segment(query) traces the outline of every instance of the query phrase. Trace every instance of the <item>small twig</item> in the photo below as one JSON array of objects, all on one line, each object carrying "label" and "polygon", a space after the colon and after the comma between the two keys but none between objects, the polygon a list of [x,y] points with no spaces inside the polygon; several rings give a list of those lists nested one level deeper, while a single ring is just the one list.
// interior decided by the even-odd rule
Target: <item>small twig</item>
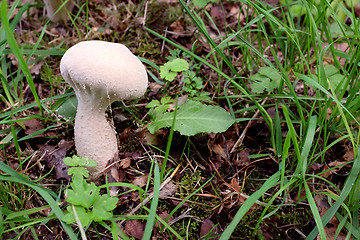
[{"label": "small twig", "polygon": [[[253,120],[249,120],[249,121],[239,138],[234,145],[231,150],[230,153],[231,154],[241,145],[242,145],[244,139],[248,130],[252,124],[253,122]],[[252,119],[256,119],[260,112],[258,109],[255,114],[252,117]],[[262,101],[261,105],[264,105],[268,98],[267,97]]]},{"label": "small twig", "polygon": [[[212,166],[219,177],[227,187],[231,189],[237,193],[241,196],[247,199],[251,196],[248,196],[248,195],[241,193],[243,192],[238,192],[234,187],[226,182],[222,177],[216,168],[214,164],[211,160],[209,160]],[[267,203],[262,202],[258,200],[255,201],[258,205],[267,206]]]},{"label": "small twig", "polygon": [[[176,218],[171,221],[168,222],[169,227],[170,226],[182,219],[185,218],[194,218],[194,216],[192,215],[187,214],[193,209],[191,208],[190,208],[188,209],[182,214]],[[163,231],[164,233],[166,230],[166,226]]]},{"label": "small twig", "polygon": [[[146,204],[153,198],[154,192],[151,192],[147,198],[146,198],[139,204],[130,212],[126,215],[130,216],[134,214],[136,212],[143,206]],[[179,164],[173,172],[160,186],[160,190],[164,188],[171,180],[175,175],[179,169],[181,165]],[[126,220],[122,220],[119,224],[119,227],[122,228],[122,226],[125,221]]]}]

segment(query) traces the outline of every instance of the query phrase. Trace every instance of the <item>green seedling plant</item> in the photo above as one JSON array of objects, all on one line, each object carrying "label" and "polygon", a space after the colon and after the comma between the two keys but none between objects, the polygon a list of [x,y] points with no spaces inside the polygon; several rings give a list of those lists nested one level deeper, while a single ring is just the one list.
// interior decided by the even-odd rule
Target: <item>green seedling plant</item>
[{"label": "green seedling plant", "polygon": [[281,85],[281,76],[280,72],[276,69],[272,67],[263,67],[259,69],[258,73],[254,74],[249,78],[254,82],[251,86],[253,92],[259,94],[263,93],[265,91],[271,93]]},{"label": "green seedling plant", "polygon": [[[174,130],[185,136],[192,136],[201,132],[212,132],[216,133],[226,131],[235,121],[234,117],[224,109],[218,106],[205,105],[199,101],[211,102],[207,92],[201,92],[204,86],[203,81],[196,73],[195,71],[199,66],[192,64],[180,57],[181,51],[177,49],[170,51],[170,56],[166,59],[170,60],[162,66],[160,66],[160,77],[164,79],[167,82],[173,82],[178,75],[184,84],[182,91],[186,94],[186,100],[181,104],[179,104],[178,99],[175,100],[168,96],[163,96],[160,100],[152,100],[146,107],[150,109],[149,114],[151,118],[151,124],[147,127],[152,134],[157,130],[164,127],[172,127],[174,118],[175,118]],[[177,113],[173,111],[176,107]],[[188,57],[186,54],[184,58]]]},{"label": "green seedling plant", "polygon": [[201,67],[197,64],[190,63],[185,59],[191,59],[191,56],[185,53],[181,53],[179,49],[170,50],[170,54],[167,58],[169,61],[162,66],[160,66],[160,77],[164,79],[167,83],[171,82],[179,75],[182,83],[184,84],[182,90],[190,99],[211,103],[212,101],[210,97],[208,92],[202,91],[204,87],[203,81],[201,77],[197,76],[196,71]]},{"label": "green seedling plant", "polygon": [[62,219],[65,222],[69,224],[75,222],[79,223],[83,226],[87,226],[93,222],[100,222],[112,219],[113,215],[111,211],[116,207],[118,199],[114,197],[110,197],[108,194],[100,195],[100,187],[96,186],[93,182],[89,183],[85,180],[89,175],[89,171],[84,167],[93,167],[98,166],[96,162],[83,157],[74,156],[72,157],[67,157],[63,159],[64,163],[70,167],[68,170],[68,174],[72,176],[70,187],[67,191],[66,195],[66,200],[70,205],[66,207],[66,212]]}]

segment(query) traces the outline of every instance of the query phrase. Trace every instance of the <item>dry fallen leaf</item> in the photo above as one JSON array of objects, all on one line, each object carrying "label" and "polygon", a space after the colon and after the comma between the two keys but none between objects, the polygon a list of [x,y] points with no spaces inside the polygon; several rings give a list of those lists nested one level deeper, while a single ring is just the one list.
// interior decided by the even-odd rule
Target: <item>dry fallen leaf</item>
[{"label": "dry fallen leaf", "polygon": [[127,158],[122,159],[119,164],[119,166],[123,169],[125,169],[131,166],[131,158],[127,157]]},{"label": "dry fallen leaf", "polygon": [[138,176],[133,179],[135,180],[132,180],[132,184],[133,184],[140,187],[140,188],[146,185],[148,180],[148,174],[143,175],[139,176]]},{"label": "dry fallen leaf", "polygon": [[[43,124],[41,123],[39,119],[32,119],[24,121],[24,124],[26,127],[25,133],[28,135],[29,135],[44,128]],[[42,133],[40,134],[33,137],[44,137],[44,133]]]},{"label": "dry fallen leaf", "polygon": [[200,229],[200,235],[199,233],[200,238],[201,238],[208,234],[209,235],[205,238],[207,239],[211,239],[216,240],[214,239],[219,239],[219,237],[210,237],[218,234],[218,227],[213,227],[215,226],[213,222],[208,218],[203,221],[203,222]]},{"label": "dry fallen leaf", "polygon": [[[159,213],[159,217],[163,220],[165,221],[166,219],[169,215],[170,214],[166,211],[163,211],[160,215]],[[161,226],[163,225],[159,222],[156,222],[156,226],[159,228],[163,227]],[[170,221],[174,220],[174,217],[172,216],[170,217],[168,222],[172,222]]]},{"label": "dry fallen leaf", "polygon": [[160,191],[159,195],[160,199],[162,199],[166,198],[170,196],[173,196],[177,191],[177,185],[173,183],[171,181],[165,185]]},{"label": "dry fallen leaf", "polygon": [[145,223],[140,220],[136,219],[134,220],[127,220],[125,224],[125,231],[131,236],[137,239],[142,239],[144,233],[145,227]]},{"label": "dry fallen leaf", "polygon": [[234,189],[239,193],[241,192],[241,189],[236,178],[234,178],[231,180],[231,184]]},{"label": "dry fallen leaf", "polygon": [[63,161],[63,158],[65,158],[68,151],[74,146],[74,142],[62,141],[57,145],[59,146],[49,145],[45,145],[40,148],[40,150],[42,153],[49,168],[54,167],[55,172],[56,176],[57,179],[62,178],[70,180],[71,177],[67,174],[67,170],[70,166],[65,165]]}]

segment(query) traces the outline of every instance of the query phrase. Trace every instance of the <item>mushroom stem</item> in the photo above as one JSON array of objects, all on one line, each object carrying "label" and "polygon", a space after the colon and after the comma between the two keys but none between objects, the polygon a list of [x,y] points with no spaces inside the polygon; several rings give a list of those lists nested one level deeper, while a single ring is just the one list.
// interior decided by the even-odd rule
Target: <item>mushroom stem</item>
[{"label": "mushroom stem", "polygon": [[75,139],[77,152],[80,156],[87,157],[98,162],[98,166],[94,169],[90,169],[92,176],[95,176],[102,172],[106,166],[107,162],[117,156],[118,152],[117,140],[115,130],[107,120],[105,116],[105,111],[107,106],[98,106],[90,105],[85,101],[78,101],[77,113],[75,120]]},{"label": "mushroom stem", "polygon": [[51,21],[56,22],[62,21],[66,22],[68,19],[68,12],[71,12],[74,6],[74,2],[72,0],[68,0],[63,8],[58,11],[56,15],[55,14],[55,13],[59,8],[66,0],[44,0],[45,6],[47,13],[47,17],[51,19]]}]

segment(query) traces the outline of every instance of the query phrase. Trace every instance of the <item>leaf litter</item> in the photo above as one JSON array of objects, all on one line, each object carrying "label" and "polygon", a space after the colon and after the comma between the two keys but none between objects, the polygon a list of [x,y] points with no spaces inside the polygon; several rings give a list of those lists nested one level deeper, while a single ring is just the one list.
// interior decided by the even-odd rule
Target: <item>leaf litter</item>
[{"label": "leaf litter", "polygon": [[[251,156],[263,154],[271,155],[272,151],[263,141],[269,134],[269,127],[261,120],[255,121],[249,128],[241,124],[230,128],[225,133],[201,134],[194,136],[194,150],[187,156],[194,169],[203,164],[206,169],[198,182],[205,180],[217,170],[223,178],[214,177],[214,184],[209,184],[202,189],[202,196],[214,196],[220,191],[221,199],[209,197],[209,202],[204,198],[197,200],[209,206],[187,202],[182,207],[192,207],[193,214],[205,213],[196,230],[197,237],[208,236],[220,233],[232,219],[234,210],[246,200],[244,196],[234,194],[250,195],[258,186],[250,180],[265,177],[276,167],[269,159],[256,162]],[[115,13],[111,2],[91,1],[90,8],[89,23],[93,31],[89,32],[88,39],[102,38],[113,42],[113,33],[133,39],[141,38],[141,27],[137,23],[140,18],[132,9],[138,6],[133,3],[125,1],[120,4],[121,8]],[[133,140],[138,140],[142,134],[137,135],[137,127],[127,121],[132,116],[126,115],[125,120],[117,128],[124,151],[120,157],[123,161],[113,170],[112,174],[116,182],[126,181],[142,187],[146,186],[149,174],[149,164],[139,158],[145,153],[140,144],[134,144]],[[66,166],[61,159],[74,153],[71,130],[66,127],[55,129],[51,136],[61,135],[61,138],[41,140],[45,137],[49,137],[49,131],[40,134],[31,139],[32,148],[41,152],[39,164],[47,164],[46,170],[54,169],[53,178],[58,180],[48,180],[48,182],[60,184],[61,179],[69,179]],[[226,3],[222,6],[215,3],[206,7],[217,26],[207,23],[206,27],[215,40],[220,36],[216,30],[220,29],[220,34],[224,33],[224,21],[228,24],[238,23],[245,24],[247,10],[238,3]],[[346,141],[334,146],[329,152],[335,158],[327,157],[328,162],[324,164],[313,163],[311,167],[315,173],[331,168],[323,177],[329,178],[347,173],[346,162],[352,161],[353,153]],[[38,36],[34,31],[40,32],[45,21],[41,8],[31,8],[29,20],[27,15],[22,16],[22,28],[17,30],[18,38],[23,43],[33,45],[38,40]],[[59,57],[52,56],[31,65],[31,72],[37,81],[36,86],[42,99],[50,96],[54,93],[64,93],[64,86],[55,86],[54,92],[50,92],[50,83],[41,82],[40,76],[47,63],[58,75]],[[160,193],[164,201],[172,200],[165,204],[168,209],[159,209],[159,217],[167,217],[169,210],[179,203],[171,197],[185,197],[180,191],[179,183],[193,173],[187,164],[176,177],[164,187]],[[51,24],[45,33],[50,48],[64,42],[64,49],[81,39],[71,27],[61,24]],[[164,29],[169,25],[173,32],[169,35],[189,48],[193,42],[185,31],[194,27],[182,20],[176,19],[169,22],[157,22],[157,28]],[[272,69],[262,69],[253,78],[257,85],[251,84],[257,93],[267,90],[274,91],[279,85],[278,74]],[[150,134],[145,129],[144,144],[157,145],[163,149],[169,133],[169,129],[154,130],[163,126],[169,127],[169,122],[166,126],[159,123]],[[285,236],[285,227],[287,223],[279,218],[274,218],[264,221],[277,227],[270,229],[265,223],[262,229],[266,238],[271,239],[278,234]],[[121,195],[117,213],[126,213],[128,209],[134,208],[140,203],[137,195],[133,193]],[[134,238],[141,239],[144,233],[145,223],[140,220],[128,220],[125,224],[125,231]],[[165,61],[161,56],[167,53],[166,47],[164,52],[152,55],[142,49],[140,44],[130,39],[127,42],[138,55],[150,59],[159,64]],[[23,123],[27,130],[22,130],[21,134],[29,135],[46,128],[50,123],[34,119]],[[176,135],[170,155],[176,157],[181,155],[181,148],[187,139],[180,135]],[[14,145],[6,145],[4,150],[8,156],[8,161],[14,169],[18,166],[15,162]],[[161,99],[163,92],[163,86],[155,83],[147,97]],[[184,135],[193,135],[200,132],[199,129],[189,129],[190,123],[176,128]],[[176,3],[164,0],[162,13],[178,9]],[[321,214],[329,208],[322,199],[315,199]],[[199,54],[208,53],[210,49],[200,37],[199,43],[203,45],[197,50]],[[328,236],[332,237],[337,223],[332,221],[326,230]],[[239,149],[230,152],[244,130],[246,130]],[[338,72],[329,75],[332,82],[336,85],[340,76]],[[40,176],[36,172],[38,165],[24,173],[34,176]],[[219,78],[205,67],[203,71],[214,79]],[[29,103],[33,101],[27,89],[24,102]],[[145,107],[135,113],[139,117],[145,117]],[[15,58],[9,55],[15,70],[18,65]],[[237,180],[234,176],[240,172],[245,175]],[[159,46],[160,41],[152,39],[150,43]],[[336,45],[337,48],[346,50],[347,45]],[[136,149],[136,154],[130,153],[129,146]],[[168,112],[167,119],[171,119],[173,112]],[[168,167],[176,167],[175,163],[169,162]],[[176,91],[177,86],[173,84],[171,90]],[[85,28],[79,27],[85,36]],[[266,109],[269,113],[273,114],[273,109]],[[38,114],[37,110],[26,114]],[[51,228],[57,232],[55,223]],[[229,125],[235,123],[228,118]],[[23,149],[31,148],[24,144]],[[125,192],[129,189],[121,189],[120,192]],[[171,79],[174,75],[169,69]],[[264,70],[270,70],[271,76]],[[215,133],[223,130],[214,129]],[[6,137],[6,134],[1,134],[0,137]],[[137,174],[139,170],[144,174]],[[247,12],[252,15],[251,9]],[[327,67],[330,71],[333,67]]]}]

